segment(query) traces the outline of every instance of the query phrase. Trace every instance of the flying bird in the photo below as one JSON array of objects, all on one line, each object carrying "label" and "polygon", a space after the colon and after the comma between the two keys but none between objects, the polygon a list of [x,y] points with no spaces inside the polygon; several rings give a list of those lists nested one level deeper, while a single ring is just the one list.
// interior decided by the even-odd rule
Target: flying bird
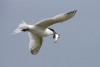
[{"label": "flying bird", "polygon": [[72,10],[74,11],[71,11],[67,13],[59,14],[51,18],[46,19],[42,20],[37,23],[33,25],[30,25],[26,23],[23,21],[23,23],[19,24],[19,25],[15,30],[14,32],[17,33],[24,32],[28,32],[30,40],[29,45],[29,49],[33,55],[36,55],[39,51],[41,47],[43,41],[43,37],[50,36],[48,35],[53,35],[54,42],[56,43],[60,36],[56,31],[55,33],[55,30],[51,28],[47,28],[50,26],[57,23],[62,23],[63,21],[67,21],[68,20],[74,16],[76,14],[77,10]]}]

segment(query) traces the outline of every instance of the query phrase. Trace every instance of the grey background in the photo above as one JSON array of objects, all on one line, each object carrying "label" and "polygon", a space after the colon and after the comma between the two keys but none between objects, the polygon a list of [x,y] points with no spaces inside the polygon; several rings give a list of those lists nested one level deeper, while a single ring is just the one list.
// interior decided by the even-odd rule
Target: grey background
[{"label": "grey background", "polygon": [[[100,67],[100,0],[0,0],[0,67]],[[38,54],[34,56],[35,55],[32,55],[28,49],[29,38],[28,37],[27,33],[22,33],[14,35],[11,34],[19,24],[23,20],[27,22],[29,24],[34,24],[39,21],[46,18],[52,17],[60,13],[72,11],[70,10],[75,10],[77,9],[78,10],[76,15],[70,20],[69,20],[62,24],[57,24],[50,27],[55,29],[54,30],[60,34],[61,36],[58,43],[54,44],[54,42],[51,36],[48,37],[44,39],[44,42]]]}]

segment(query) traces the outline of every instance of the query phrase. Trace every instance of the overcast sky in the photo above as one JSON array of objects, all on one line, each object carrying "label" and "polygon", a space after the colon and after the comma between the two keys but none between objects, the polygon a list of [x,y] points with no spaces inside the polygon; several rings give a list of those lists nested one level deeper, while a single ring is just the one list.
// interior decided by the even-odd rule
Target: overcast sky
[{"label": "overcast sky", "polygon": [[[100,67],[100,0],[0,0],[0,43],[0,67]],[[28,49],[29,39],[27,33],[22,33],[14,35],[11,34],[15,29],[22,21],[23,20],[28,24],[34,24],[39,21],[46,18],[52,17],[60,13],[62,13],[71,11],[73,10],[77,10],[77,12],[75,16],[71,19],[61,24],[57,24],[50,27],[52,28],[61,36],[58,42],[59,43],[54,44],[54,40],[53,40],[52,36],[50,36],[44,39],[44,42],[38,54],[36,55],[32,55]]]}]

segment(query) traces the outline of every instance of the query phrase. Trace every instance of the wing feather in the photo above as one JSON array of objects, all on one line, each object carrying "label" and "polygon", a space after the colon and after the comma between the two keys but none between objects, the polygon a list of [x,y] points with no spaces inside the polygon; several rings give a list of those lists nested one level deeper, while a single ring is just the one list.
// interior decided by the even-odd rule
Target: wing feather
[{"label": "wing feather", "polygon": [[43,39],[41,39],[43,38],[33,33],[29,32],[30,43],[29,44],[29,50],[31,50],[31,53],[35,55],[38,53],[41,47]]},{"label": "wing feather", "polygon": [[76,14],[77,10],[72,11],[67,13],[57,15],[51,18],[45,19],[36,24],[38,26],[48,27],[54,24],[68,20],[74,16]]}]

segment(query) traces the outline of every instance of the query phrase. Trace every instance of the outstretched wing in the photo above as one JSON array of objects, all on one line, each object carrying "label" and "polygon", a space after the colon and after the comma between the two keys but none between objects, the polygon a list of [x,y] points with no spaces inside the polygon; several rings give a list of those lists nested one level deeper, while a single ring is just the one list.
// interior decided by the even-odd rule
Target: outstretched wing
[{"label": "outstretched wing", "polygon": [[76,14],[77,10],[72,11],[67,13],[57,15],[51,18],[45,19],[36,24],[38,26],[40,26],[47,27],[56,23],[62,22],[68,20],[74,16]]},{"label": "outstretched wing", "polygon": [[40,48],[41,48],[42,42],[43,41],[42,37],[39,36],[33,33],[29,32],[30,41],[29,46],[29,50],[31,50],[31,53],[35,55],[38,53]]}]

